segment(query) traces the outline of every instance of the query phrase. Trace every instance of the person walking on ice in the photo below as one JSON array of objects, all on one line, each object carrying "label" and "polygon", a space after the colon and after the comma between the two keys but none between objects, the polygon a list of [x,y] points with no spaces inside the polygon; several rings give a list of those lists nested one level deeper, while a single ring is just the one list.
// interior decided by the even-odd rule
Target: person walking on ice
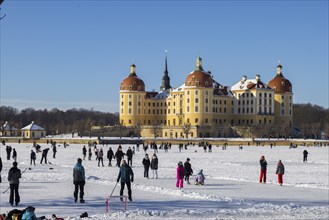
[{"label": "person walking on ice", "polygon": [[84,203],[85,202],[83,198],[84,194],[85,176],[85,170],[83,166],[82,165],[82,159],[78,157],[77,162],[73,169],[73,182],[75,186],[74,195],[74,199],[75,203],[77,202],[79,190],[80,190],[80,196],[79,194],[80,202],[80,203]]},{"label": "person walking on ice", "polygon": [[100,161],[101,163],[104,168],[103,157],[104,155],[103,150],[101,147],[100,150],[98,152],[98,167],[100,167]]},{"label": "person walking on ice", "polygon": [[285,171],[284,169],[284,165],[283,165],[281,160],[280,159],[277,165],[276,173],[278,176],[278,183],[281,187],[283,183],[283,176]]},{"label": "person walking on ice", "polygon": [[113,157],[114,159],[114,153],[112,149],[111,148],[110,146],[109,149],[107,152],[107,158],[109,161],[108,166],[112,166],[111,161]]},{"label": "person walking on ice", "polygon": [[128,193],[128,197],[129,201],[132,201],[132,197],[131,182],[135,181],[134,180],[134,175],[133,171],[129,165],[127,164],[126,160],[122,160],[122,165],[120,166],[120,170],[118,175],[117,182],[119,182],[121,178],[121,180],[120,199],[122,202],[123,200],[123,198],[122,198],[125,185],[127,185]]},{"label": "person walking on ice", "polygon": [[303,162],[307,162],[308,152],[309,151],[305,150],[303,152]]},{"label": "person walking on ice", "polygon": [[262,183],[264,183],[265,185],[266,181],[266,177],[267,167],[267,163],[265,159],[265,156],[261,156],[260,161],[261,170],[260,173],[260,178],[259,182]]},{"label": "person walking on ice", "polygon": [[176,187],[182,189],[183,187],[183,185],[185,173],[183,165],[184,164],[180,161],[179,160],[178,167],[176,169]]}]

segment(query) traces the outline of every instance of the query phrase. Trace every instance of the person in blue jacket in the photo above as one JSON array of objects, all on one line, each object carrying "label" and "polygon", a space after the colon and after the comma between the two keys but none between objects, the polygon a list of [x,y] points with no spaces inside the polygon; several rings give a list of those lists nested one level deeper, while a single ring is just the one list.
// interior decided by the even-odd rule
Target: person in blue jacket
[{"label": "person in blue jacket", "polygon": [[73,169],[73,182],[75,186],[74,195],[75,202],[77,202],[78,194],[78,193],[80,189],[80,193],[79,195],[80,199],[80,203],[84,203],[84,199],[83,198],[84,194],[85,176],[85,171],[83,166],[82,165],[82,159],[78,157],[77,162]]},{"label": "person in blue jacket", "polygon": [[[125,185],[127,185],[128,191],[128,197],[129,201],[132,201],[132,197],[131,182],[135,181],[134,180],[134,175],[133,171],[129,165],[127,164],[126,160],[122,160],[122,165],[120,166],[120,170],[118,175],[117,182],[119,182],[121,178],[121,183],[120,196],[124,196],[123,195],[123,193]],[[121,198],[121,200],[123,200],[122,197]]]}]

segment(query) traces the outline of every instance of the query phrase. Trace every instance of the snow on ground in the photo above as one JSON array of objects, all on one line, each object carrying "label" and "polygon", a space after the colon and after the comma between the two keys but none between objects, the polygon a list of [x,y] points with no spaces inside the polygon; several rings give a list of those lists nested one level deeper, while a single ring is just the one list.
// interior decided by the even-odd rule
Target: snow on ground
[{"label": "snow on ground", "polygon": [[[229,146],[226,151],[219,147],[213,147],[213,153],[205,153],[202,148],[191,146],[179,153],[178,146],[174,144],[167,154],[162,150],[158,151],[159,165],[159,179],[143,179],[143,167],[141,162],[145,154],[141,146],[133,159],[133,170],[135,174],[135,180],[132,185],[133,195],[133,201],[128,204],[128,209],[124,211],[124,204],[116,197],[112,198],[110,202],[110,212],[106,213],[106,199],[112,191],[115,185],[118,172],[118,167],[107,167],[107,159],[104,163],[105,167],[98,167],[94,154],[91,161],[85,160],[83,164],[86,171],[85,204],[74,203],[73,194],[74,187],[72,179],[72,170],[78,157],[82,157],[82,144],[70,144],[67,148],[57,147],[57,157],[53,160],[51,149],[48,154],[51,165],[40,164],[41,153],[37,153],[37,165],[23,174],[20,186],[21,203],[18,208],[22,209],[30,205],[35,206],[37,216],[45,216],[49,219],[52,214],[69,219],[77,219],[85,210],[92,219],[122,219],[127,218],[144,219],[148,218],[153,219],[189,219],[193,218],[202,219],[329,219],[329,179],[328,175],[329,161],[328,147],[300,147],[290,150],[288,146],[272,147],[245,146],[242,151],[236,146]],[[184,189],[175,189],[176,168],[178,161],[184,162],[188,156],[195,174],[202,168],[206,177],[206,186],[201,186],[184,184]],[[0,214],[13,209],[8,202],[10,192],[2,193],[8,188],[7,173],[13,161],[6,161],[5,146],[1,146],[1,155],[4,167],[2,173]],[[7,143],[17,150],[19,167],[22,171],[29,166],[29,155],[32,148],[31,144],[17,144]],[[259,157],[264,154],[268,163],[267,184],[259,184]],[[286,173],[283,178],[284,186],[277,186],[276,165],[280,158],[284,164]],[[302,153],[306,148],[309,153],[308,163],[302,163]],[[115,151],[119,146],[115,145],[101,146],[106,153],[110,146]],[[118,197],[120,186],[116,186],[113,195]],[[124,152],[132,145],[123,145]],[[146,152],[151,156],[154,151],[150,149]],[[51,145],[41,144],[43,149]]]}]

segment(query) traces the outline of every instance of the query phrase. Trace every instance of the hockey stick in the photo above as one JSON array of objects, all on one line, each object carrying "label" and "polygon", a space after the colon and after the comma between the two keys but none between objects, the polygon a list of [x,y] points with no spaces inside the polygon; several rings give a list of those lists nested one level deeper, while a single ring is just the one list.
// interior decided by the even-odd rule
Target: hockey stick
[{"label": "hockey stick", "polygon": [[111,197],[118,183],[117,181],[109,197]]},{"label": "hockey stick", "polygon": [[[6,190],[1,193],[5,193],[10,189],[10,185]],[[28,168],[25,168],[23,172],[20,174],[22,175]]]}]

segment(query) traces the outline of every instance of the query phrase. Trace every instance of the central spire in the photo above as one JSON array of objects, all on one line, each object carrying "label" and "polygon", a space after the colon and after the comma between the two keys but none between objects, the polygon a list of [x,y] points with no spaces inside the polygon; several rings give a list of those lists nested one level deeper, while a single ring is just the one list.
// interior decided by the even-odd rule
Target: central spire
[{"label": "central spire", "polygon": [[170,78],[168,74],[167,58],[167,50],[165,50],[166,55],[165,56],[165,65],[164,76],[162,78],[162,84],[160,88],[161,91],[165,91],[170,89],[171,88],[170,83]]}]

